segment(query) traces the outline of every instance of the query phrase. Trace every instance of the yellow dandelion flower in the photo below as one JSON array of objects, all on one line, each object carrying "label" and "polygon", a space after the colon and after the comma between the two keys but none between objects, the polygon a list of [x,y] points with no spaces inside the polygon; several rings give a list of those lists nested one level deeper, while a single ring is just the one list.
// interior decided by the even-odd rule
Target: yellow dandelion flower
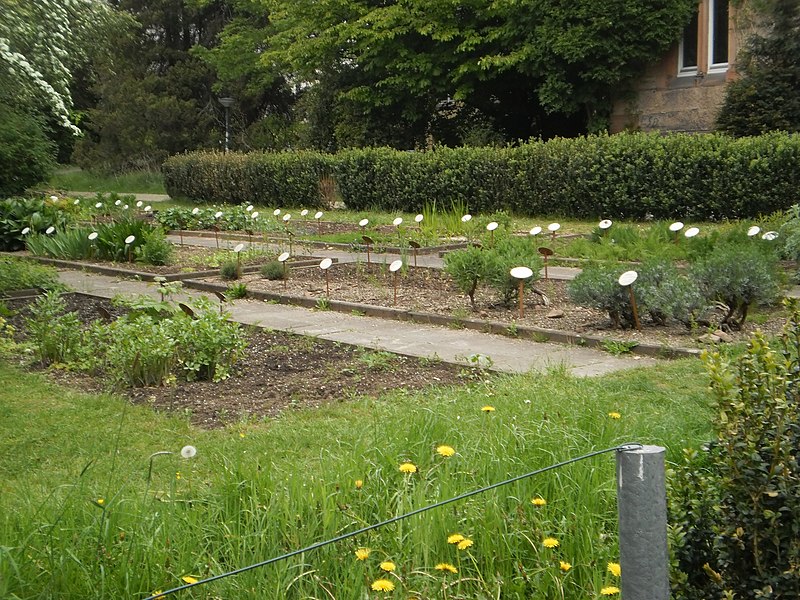
[{"label": "yellow dandelion flower", "polygon": [[395,585],[391,581],[384,579],[378,579],[371,584],[371,589],[374,591],[386,592],[390,592],[395,589]]},{"label": "yellow dandelion flower", "polygon": [[155,600],[157,600],[166,597],[163,595],[163,591],[159,589],[152,592],[151,595],[154,599]]},{"label": "yellow dandelion flower", "polygon": [[359,490],[362,489],[363,485],[363,480],[359,479],[357,480],[355,480],[355,488]]},{"label": "yellow dandelion flower", "polygon": [[186,584],[194,584],[198,582],[198,581],[199,580],[194,577],[189,575],[186,575],[180,578]]},{"label": "yellow dandelion flower", "polygon": [[531,500],[532,504],[537,507],[541,507],[546,505],[547,501],[543,498],[539,497],[536,497]]},{"label": "yellow dandelion flower", "polygon": [[417,467],[413,463],[409,462],[405,462],[399,466],[399,470],[403,473],[408,474],[412,474],[417,472]]},{"label": "yellow dandelion flower", "polygon": [[240,438],[245,438],[246,436],[247,435],[243,432],[240,432],[239,435]]},{"label": "yellow dandelion flower", "polygon": [[436,570],[455,574],[458,573],[457,568],[453,565],[449,563],[438,563],[435,567]]},{"label": "yellow dandelion flower", "polygon": [[566,572],[568,572],[572,567],[572,566],[569,562],[561,561],[560,562],[560,567],[561,571]]},{"label": "yellow dandelion flower", "polygon": [[355,551],[355,555],[357,559],[357,560],[362,561],[366,560],[369,556],[370,554],[370,549],[366,548],[360,548]]},{"label": "yellow dandelion flower", "polygon": [[610,418],[615,419],[619,419],[621,418],[621,414],[618,412],[614,412],[609,412],[608,415]]},{"label": "yellow dandelion flower", "polygon": [[390,561],[383,561],[385,562],[381,562],[379,566],[381,570],[385,571],[386,572],[392,572],[396,570],[396,564]]},{"label": "yellow dandelion flower", "polygon": [[181,474],[180,472],[176,472],[176,480],[180,480],[181,478]]},{"label": "yellow dandelion flower", "polygon": [[619,594],[620,590],[618,587],[614,586],[609,586],[601,589],[600,592],[601,595],[608,596]]},{"label": "yellow dandelion flower", "polygon": [[483,406],[481,410],[486,413],[495,411],[495,409],[494,407],[490,405],[485,405],[487,406]]},{"label": "yellow dandelion flower", "polygon": [[612,562],[609,562],[607,566],[608,571],[614,575],[615,577],[619,577],[621,573],[621,569],[620,564]]},{"label": "yellow dandelion flower", "polygon": [[452,544],[457,544],[464,540],[466,538],[461,534],[455,533],[457,534],[451,534],[447,539],[447,543]]},{"label": "yellow dandelion flower", "polygon": [[458,551],[459,550],[465,550],[473,546],[475,544],[474,543],[471,539],[465,538],[457,544]]},{"label": "yellow dandelion flower", "polygon": [[105,502],[104,498],[101,497],[96,500],[96,503],[101,506],[105,504]]},{"label": "yellow dandelion flower", "polygon": [[556,538],[548,537],[543,540],[543,543],[544,547],[552,549],[553,548],[555,548],[559,546],[559,542]]},{"label": "yellow dandelion flower", "polygon": [[441,445],[436,448],[436,452],[441,456],[446,458],[455,455],[455,450],[451,446],[445,445]]}]

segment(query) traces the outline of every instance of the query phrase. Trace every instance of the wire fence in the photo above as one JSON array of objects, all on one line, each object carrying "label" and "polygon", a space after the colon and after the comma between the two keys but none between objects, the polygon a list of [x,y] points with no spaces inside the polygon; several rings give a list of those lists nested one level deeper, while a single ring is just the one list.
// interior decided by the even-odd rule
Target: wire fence
[{"label": "wire fence", "polygon": [[187,589],[208,584],[212,582],[236,575],[282,561],[298,555],[312,551],[377,529],[428,511],[436,509],[534,476],[579,462],[590,458],[609,453],[636,450],[642,448],[642,444],[634,443],[629,443],[596,451],[523,474],[441,501],[437,502],[359,529],[256,563],[203,579],[195,582],[189,583],[149,596],[143,600],[156,600]]}]

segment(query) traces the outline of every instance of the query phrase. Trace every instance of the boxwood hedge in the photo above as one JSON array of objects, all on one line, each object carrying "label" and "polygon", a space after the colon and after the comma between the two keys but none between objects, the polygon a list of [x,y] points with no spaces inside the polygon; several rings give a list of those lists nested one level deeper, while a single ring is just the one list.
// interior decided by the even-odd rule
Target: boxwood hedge
[{"label": "boxwood hedge", "polygon": [[351,149],[330,155],[312,152],[254,153],[192,153],[172,157],[162,166],[168,193],[201,201],[315,206],[323,202],[320,179],[331,176],[347,208],[419,211],[426,205],[449,206],[451,202],[463,203],[474,213],[505,210],[524,215],[552,214],[580,218],[670,219],[714,220],[751,217],[783,210],[800,201],[800,134],[773,133],[756,137],[734,138],[718,134],[693,135],[679,134],[665,135],[635,133],[537,141],[507,148],[439,148],[414,153],[383,148]]}]

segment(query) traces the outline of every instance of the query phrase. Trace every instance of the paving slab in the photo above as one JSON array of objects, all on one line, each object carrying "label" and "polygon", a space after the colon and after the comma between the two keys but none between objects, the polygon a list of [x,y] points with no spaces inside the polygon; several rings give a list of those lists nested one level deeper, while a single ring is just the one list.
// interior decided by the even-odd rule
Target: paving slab
[{"label": "paving slab", "polygon": [[[430,358],[463,365],[470,364],[469,357],[487,356],[493,370],[513,373],[540,372],[552,368],[564,368],[577,376],[595,376],[619,370],[657,364],[657,359],[639,356],[613,356],[602,351],[588,348],[510,338],[471,330],[456,330],[438,326],[395,321],[330,311],[319,311],[293,306],[244,299],[226,303],[234,321],[253,325],[413,356]],[[62,269],[59,273],[61,281],[77,291],[108,298],[118,294],[147,294],[158,298],[158,287],[143,282]],[[176,299],[181,300],[208,294],[185,289]]]}]

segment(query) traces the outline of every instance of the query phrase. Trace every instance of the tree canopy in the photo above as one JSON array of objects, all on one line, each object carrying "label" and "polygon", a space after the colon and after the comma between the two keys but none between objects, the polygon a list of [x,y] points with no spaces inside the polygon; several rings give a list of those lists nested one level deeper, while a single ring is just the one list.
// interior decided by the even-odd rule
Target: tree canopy
[{"label": "tree canopy", "polygon": [[768,131],[781,130],[800,133],[800,4],[795,0],[771,0],[767,3],[760,34],[752,37],[736,66],[742,77],[728,86],[726,97],[718,117],[718,127],[723,131],[736,135],[757,135]]}]

